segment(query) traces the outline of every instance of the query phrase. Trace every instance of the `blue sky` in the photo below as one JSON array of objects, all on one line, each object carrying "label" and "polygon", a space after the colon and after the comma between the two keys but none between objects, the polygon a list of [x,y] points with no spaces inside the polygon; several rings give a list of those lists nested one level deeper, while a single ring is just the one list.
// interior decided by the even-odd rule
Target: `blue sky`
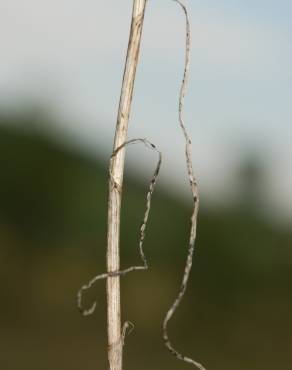
[{"label": "blue sky", "polygon": [[[222,2],[187,0],[192,26],[192,55],[191,76],[186,104],[186,117],[194,145],[193,152],[194,160],[202,190],[207,199],[216,201],[235,191],[233,171],[242,157],[249,149],[258,151],[266,162],[268,168],[266,194],[273,211],[278,209],[283,214],[292,215],[292,196],[290,190],[292,186],[291,162],[292,74],[291,70],[292,46],[292,1],[226,0]],[[0,38],[1,48],[0,83],[0,109],[13,110],[18,105],[35,100],[47,104],[60,123],[55,129],[76,142],[94,155],[101,152],[107,155],[111,149],[128,34],[132,1],[72,0],[0,0]],[[148,0],[140,63],[137,78],[129,133],[131,137],[146,136],[161,147],[165,155],[163,181],[170,181],[174,189],[186,190],[185,169],[183,161],[183,140],[177,124],[177,99],[183,64],[184,18],[180,8],[171,0]],[[146,159],[142,151],[139,155],[129,154],[129,163],[138,170],[142,168],[140,158]],[[145,165],[149,167],[148,158]]]}]

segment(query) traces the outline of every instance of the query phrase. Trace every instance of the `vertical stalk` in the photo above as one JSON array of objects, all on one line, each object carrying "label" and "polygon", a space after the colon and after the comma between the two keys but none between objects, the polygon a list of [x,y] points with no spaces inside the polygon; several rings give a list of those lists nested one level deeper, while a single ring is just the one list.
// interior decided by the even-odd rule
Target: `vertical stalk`
[{"label": "vertical stalk", "polygon": [[[131,27],[127,55],[124,72],[118,112],[114,143],[114,151],[125,142],[127,137],[128,126],[134,83],[136,73],[145,9],[147,0],[134,0],[133,7]],[[120,270],[119,242],[120,230],[120,217],[124,164],[125,153],[123,147],[112,159],[110,165],[109,194],[108,203],[108,221],[107,244],[107,271],[111,272]],[[121,335],[121,318],[120,295],[120,276],[113,276],[107,278],[107,319],[108,341],[108,358],[109,370],[122,370],[122,357],[123,345]]]}]

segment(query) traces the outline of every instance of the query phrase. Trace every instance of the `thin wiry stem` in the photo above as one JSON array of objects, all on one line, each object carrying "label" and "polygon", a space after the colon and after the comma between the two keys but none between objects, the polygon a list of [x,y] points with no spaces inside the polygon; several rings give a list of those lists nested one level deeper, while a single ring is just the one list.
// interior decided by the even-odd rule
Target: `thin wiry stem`
[{"label": "thin wiry stem", "polygon": [[190,186],[193,199],[193,210],[191,218],[191,227],[188,248],[188,253],[185,267],[183,277],[178,295],[167,312],[163,322],[163,336],[164,342],[169,351],[178,359],[192,364],[201,370],[205,370],[205,368],[198,362],[180,353],[172,344],[169,339],[168,330],[168,323],[174,314],[184,295],[186,290],[192,266],[196,235],[198,211],[199,209],[199,198],[197,182],[196,182],[193,170],[191,152],[191,140],[188,134],[184,121],[184,100],[186,93],[190,62],[190,47],[191,43],[190,34],[190,24],[187,10],[184,4],[177,0],[173,0],[180,5],[184,12],[186,20],[186,44],[185,61],[183,77],[179,97],[179,123],[184,135],[186,143],[185,156],[186,154],[186,163]]},{"label": "thin wiry stem", "polygon": [[[142,143],[152,150],[156,151],[158,154],[158,159],[156,167],[154,173],[150,182],[146,198],[146,203],[145,210],[143,218],[140,229],[139,246],[139,254],[143,264],[138,266],[132,266],[123,270],[116,271],[100,274],[91,279],[88,283],[83,285],[80,289],[77,294],[77,306],[81,313],[85,316],[91,315],[94,311],[96,307],[96,302],[88,309],[83,308],[82,300],[83,292],[91,288],[97,281],[105,279],[109,277],[123,276],[133,271],[144,270],[148,269],[148,265],[146,257],[143,248],[144,241],[146,233],[146,229],[150,211],[151,207],[151,201],[153,192],[156,184],[160,169],[162,160],[162,155],[160,151],[156,147],[156,146],[146,139],[134,139],[127,141],[116,149],[111,156],[111,161],[121,149],[129,145],[137,144],[138,143]],[[129,322],[124,324],[122,332],[122,338],[124,341],[125,332],[128,327]],[[114,186],[118,186],[115,182],[110,172],[110,181],[112,181]]]}]

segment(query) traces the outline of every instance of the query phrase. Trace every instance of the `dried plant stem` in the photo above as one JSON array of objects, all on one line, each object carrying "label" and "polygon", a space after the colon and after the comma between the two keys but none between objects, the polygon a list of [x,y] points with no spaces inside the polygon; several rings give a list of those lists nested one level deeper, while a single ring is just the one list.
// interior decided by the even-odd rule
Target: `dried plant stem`
[{"label": "dried plant stem", "polygon": [[[139,51],[146,3],[147,0],[134,0],[131,27],[127,55],[121,92],[114,143],[114,152],[123,145],[126,140],[135,77],[138,60]],[[109,195],[108,202],[108,221],[107,244],[107,269],[108,273],[114,272],[120,269],[119,245],[120,225],[120,215],[125,152],[123,147],[113,158],[110,163]],[[123,345],[121,323],[120,292],[120,276],[111,276],[107,278],[107,319],[108,341],[108,356],[109,370],[122,370],[122,357]]]}]

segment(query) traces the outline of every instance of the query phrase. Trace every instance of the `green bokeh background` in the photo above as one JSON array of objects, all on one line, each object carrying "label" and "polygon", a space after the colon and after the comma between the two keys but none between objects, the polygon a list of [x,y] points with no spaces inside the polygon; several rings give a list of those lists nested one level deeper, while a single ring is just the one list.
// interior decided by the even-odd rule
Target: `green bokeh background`
[{"label": "green bokeh background", "polygon": [[[101,281],[84,297],[89,306],[93,300],[98,299],[98,306],[94,316],[87,318],[81,317],[76,307],[76,291],[95,274],[105,271],[107,197],[107,163],[89,157],[38,128],[47,125],[46,118],[27,115],[17,119],[2,117],[0,121],[0,275],[1,279],[0,290],[0,368],[4,370],[81,370],[106,369],[106,315],[105,282]],[[268,370],[291,367],[292,311],[291,285],[292,279],[292,234],[290,229],[279,224],[275,225],[259,216],[256,199],[260,190],[260,181],[252,164],[242,172],[242,198],[232,206],[221,208],[212,207],[202,202],[200,211],[196,254],[188,291],[170,326],[170,337],[180,351],[202,362],[210,370]],[[122,305],[123,319],[135,323],[135,330],[127,337],[124,355],[124,369],[188,369],[192,366],[177,361],[164,348],[161,336],[161,324],[165,313],[178,291],[186,256],[191,208],[181,198],[171,195],[159,183],[153,197],[153,205],[144,247],[150,263],[149,271],[132,273],[122,279]],[[123,267],[139,263],[137,244],[147,185],[132,173],[127,173],[123,198],[121,234],[121,259]]]}]

